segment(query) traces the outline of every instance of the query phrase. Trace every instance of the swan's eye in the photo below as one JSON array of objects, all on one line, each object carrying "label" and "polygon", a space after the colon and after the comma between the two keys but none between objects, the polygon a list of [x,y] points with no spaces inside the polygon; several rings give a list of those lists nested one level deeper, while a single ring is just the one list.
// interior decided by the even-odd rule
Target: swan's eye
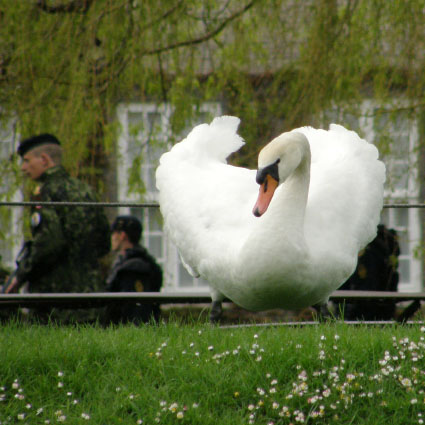
[{"label": "swan's eye", "polygon": [[257,170],[256,178],[256,182],[260,185],[263,183],[266,177],[267,173],[264,171],[267,169],[261,169]]},{"label": "swan's eye", "polygon": [[[266,176],[269,175],[274,179],[279,182],[279,176],[278,165],[281,159],[277,159],[274,163],[265,167],[261,169],[257,170],[256,181],[259,185],[263,184],[266,179]],[[266,185],[265,190],[266,191],[267,190],[267,186]]]}]

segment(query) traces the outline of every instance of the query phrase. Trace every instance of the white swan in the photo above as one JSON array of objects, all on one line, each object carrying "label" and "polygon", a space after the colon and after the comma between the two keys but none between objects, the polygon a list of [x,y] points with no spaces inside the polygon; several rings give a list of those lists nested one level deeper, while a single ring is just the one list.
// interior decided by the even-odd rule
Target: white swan
[{"label": "white swan", "polygon": [[374,146],[340,125],[332,124],[328,131],[304,127],[280,135],[262,149],[258,159],[258,172],[226,164],[226,157],[245,144],[236,132],[240,121],[237,117],[223,116],[214,119],[210,125],[204,124],[195,127],[187,137],[162,156],[156,175],[160,206],[166,230],[176,245],[184,263],[192,275],[200,275],[209,282],[213,301],[218,302],[225,296],[244,308],[256,311],[274,308],[295,309],[326,302],[330,294],[350,276],[356,267],[358,252],[375,237],[382,206],[385,169]]}]

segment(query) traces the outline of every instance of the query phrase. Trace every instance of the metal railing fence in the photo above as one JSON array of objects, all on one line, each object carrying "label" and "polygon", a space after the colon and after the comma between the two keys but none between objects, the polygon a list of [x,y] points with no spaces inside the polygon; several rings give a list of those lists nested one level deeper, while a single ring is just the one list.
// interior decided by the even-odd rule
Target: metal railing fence
[{"label": "metal railing fence", "polygon": [[[106,305],[117,301],[128,302],[147,303],[156,302],[162,304],[184,304],[211,303],[211,298],[209,292],[202,292],[194,291],[190,292],[168,291],[163,292],[121,292],[117,293],[109,292],[87,293],[30,293],[8,294],[0,294],[0,306],[3,305],[25,307],[31,307],[43,305],[56,306],[70,306],[83,305],[87,306],[98,305]],[[377,301],[390,300],[394,302],[413,301],[425,301],[425,292],[406,293],[377,291],[363,291],[337,290],[332,293],[330,297],[330,301],[356,301],[373,300]],[[225,302],[230,302],[230,300],[225,300]]]},{"label": "metal railing fence", "polygon": [[[161,293],[155,292],[143,292],[113,293],[109,292],[93,293],[38,293],[0,294],[0,307],[25,307],[44,306],[64,308],[81,308],[107,305],[118,301],[125,302],[150,303],[154,302],[162,304],[202,304],[212,302],[209,292],[176,292],[166,291]],[[331,294],[330,301],[342,302],[346,300],[350,302],[372,300],[377,302],[390,301],[395,303],[413,301],[409,307],[419,309],[421,301],[425,301],[425,292],[406,293],[375,291],[353,291],[337,290]],[[159,208],[158,204],[154,202],[135,203],[131,202],[66,202],[0,201],[0,206],[22,207],[35,206],[51,206],[55,207],[68,206],[90,206],[112,208],[120,207],[141,208]],[[390,204],[383,204],[383,208],[425,208],[425,203]]]},{"label": "metal railing fence", "polygon": [[[11,206],[15,207],[24,206],[84,206],[107,207],[112,208],[119,207],[142,208],[158,208],[159,204],[152,202],[137,203],[121,202],[76,202],[34,201],[0,201],[0,206]],[[425,203],[418,203],[412,204],[408,203],[392,204],[388,203],[383,205],[383,208],[418,208],[420,209],[425,208]]]}]

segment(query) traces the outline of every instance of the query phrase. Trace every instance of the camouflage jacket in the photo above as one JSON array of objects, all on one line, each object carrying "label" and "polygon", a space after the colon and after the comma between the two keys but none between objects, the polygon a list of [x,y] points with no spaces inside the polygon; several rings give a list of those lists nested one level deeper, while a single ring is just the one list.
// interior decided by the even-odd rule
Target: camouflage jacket
[{"label": "camouflage jacket", "polygon": [[[29,251],[19,262],[16,275],[20,284],[28,281],[30,285],[30,292],[86,292],[102,290],[99,270],[98,259],[110,250],[110,233],[108,221],[102,209],[96,207],[76,206],[34,206],[31,211],[31,228],[32,238]],[[79,202],[89,202],[96,201],[96,197],[92,189],[87,185],[74,178],[70,177],[63,167],[59,166],[48,169],[40,178],[32,197],[32,201]]]}]

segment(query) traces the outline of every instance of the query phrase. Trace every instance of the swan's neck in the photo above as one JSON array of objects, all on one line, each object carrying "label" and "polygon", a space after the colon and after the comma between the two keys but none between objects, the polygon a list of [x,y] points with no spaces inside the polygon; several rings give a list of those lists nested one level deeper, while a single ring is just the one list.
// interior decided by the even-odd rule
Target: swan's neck
[{"label": "swan's neck", "polygon": [[305,152],[299,165],[281,186],[277,190],[268,211],[264,216],[264,220],[269,213],[269,219],[275,222],[286,223],[286,230],[291,230],[303,233],[304,223],[304,219],[309,189],[310,179],[310,172],[311,156],[309,147]]},{"label": "swan's neck", "polygon": [[253,276],[261,281],[272,275],[276,269],[280,269],[281,265],[276,262],[276,258],[280,256],[285,263],[290,265],[297,269],[306,258],[308,251],[304,235],[304,218],[309,188],[310,174],[310,150],[308,154],[304,156],[298,166],[286,180],[276,191],[267,211],[257,221],[252,231],[236,256],[237,267],[234,267],[235,279],[248,280]]}]

